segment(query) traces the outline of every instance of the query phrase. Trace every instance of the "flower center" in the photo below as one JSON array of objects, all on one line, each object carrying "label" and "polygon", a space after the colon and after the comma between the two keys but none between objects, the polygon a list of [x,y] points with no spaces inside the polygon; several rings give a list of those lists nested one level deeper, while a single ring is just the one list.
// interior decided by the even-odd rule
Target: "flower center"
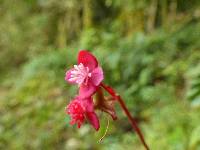
[{"label": "flower center", "polygon": [[81,62],[79,65],[74,65],[74,69],[75,70],[71,71],[71,75],[69,81],[73,81],[71,82],[75,81],[77,84],[81,85],[79,84],[83,84],[87,85],[89,77],[91,77],[91,73],[89,72],[89,68],[84,66]]},{"label": "flower center", "polygon": [[77,123],[79,129],[82,123],[83,123],[85,118],[84,113],[84,109],[80,101],[79,100],[75,100],[73,101],[68,105],[66,109],[66,113],[68,113],[71,117],[71,119],[70,124],[72,125]]}]

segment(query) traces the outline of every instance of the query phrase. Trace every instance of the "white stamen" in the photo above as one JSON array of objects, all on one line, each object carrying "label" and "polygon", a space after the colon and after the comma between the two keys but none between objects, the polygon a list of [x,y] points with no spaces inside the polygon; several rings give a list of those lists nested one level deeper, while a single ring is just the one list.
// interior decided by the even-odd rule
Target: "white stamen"
[{"label": "white stamen", "polygon": [[71,75],[70,76],[69,81],[74,82],[75,82],[80,85],[83,83],[83,84],[87,85],[88,83],[89,78],[93,75],[89,72],[89,68],[87,67],[83,67],[85,66],[81,63],[78,65],[74,65],[74,70],[71,71]]}]

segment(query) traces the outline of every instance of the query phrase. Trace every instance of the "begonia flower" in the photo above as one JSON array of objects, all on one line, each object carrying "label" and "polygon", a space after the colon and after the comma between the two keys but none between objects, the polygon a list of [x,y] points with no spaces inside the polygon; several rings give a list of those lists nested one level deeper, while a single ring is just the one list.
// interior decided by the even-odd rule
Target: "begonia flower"
[{"label": "begonia flower", "polygon": [[98,130],[100,126],[99,124],[99,120],[95,112],[94,111],[94,106],[93,101],[91,97],[84,99],[79,98],[81,97],[76,97],[75,99],[70,102],[66,108],[66,113],[70,115],[71,119],[70,124],[72,125],[77,124],[78,128],[80,128],[84,121],[87,119],[93,127],[97,130]]},{"label": "begonia flower", "polygon": [[78,65],[74,65],[74,67],[68,71],[66,73],[65,80],[72,84],[78,84],[79,86],[79,96],[83,98],[89,97],[95,93],[104,77],[103,74],[102,68],[98,65],[97,59],[90,53],[84,50],[83,50],[79,52],[78,57]]},{"label": "begonia flower", "polygon": [[[103,71],[98,62],[96,58],[92,54],[85,50],[81,50],[78,55],[78,64],[68,71],[67,71],[65,76],[65,80],[72,84],[78,84],[79,88],[78,96],[73,100],[70,103],[66,108],[66,113],[70,115],[71,119],[70,124],[77,124],[78,128],[80,128],[84,121],[88,120],[91,125],[97,130],[98,130],[100,126],[98,117],[96,114],[94,109],[103,111],[107,113],[111,116],[113,120],[116,120],[117,118],[116,112],[114,106],[115,102],[117,101],[126,115],[131,124],[131,125],[136,132],[144,146],[146,150],[149,150],[149,148],[145,141],[144,137],[140,129],[137,124],[136,120],[133,118],[124,102],[124,101],[121,97],[111,86],[105,85],[102,81],[104,78]],[[95,104],[92,98],[94,94],[96,95]],[[104,90],[111,96],[104,96]]]}]

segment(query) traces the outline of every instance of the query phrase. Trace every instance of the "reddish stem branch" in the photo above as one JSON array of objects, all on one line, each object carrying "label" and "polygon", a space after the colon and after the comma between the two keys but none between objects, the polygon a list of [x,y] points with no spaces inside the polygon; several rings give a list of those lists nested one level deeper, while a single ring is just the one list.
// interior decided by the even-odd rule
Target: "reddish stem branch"
[{"label": "reddish stem branch", "polygon": [[125,104],[123,100],[111,87],[107,86],[102,83],[101,82],[101,86],[112,96],[117,100],[118,100],[119,103],[121,107],[127,116],[134,130],[135,130],[144,146],[147,149],[145,150],[149,150],[149,148],[145,141],[144,137],[134,118],[131,115]]}]

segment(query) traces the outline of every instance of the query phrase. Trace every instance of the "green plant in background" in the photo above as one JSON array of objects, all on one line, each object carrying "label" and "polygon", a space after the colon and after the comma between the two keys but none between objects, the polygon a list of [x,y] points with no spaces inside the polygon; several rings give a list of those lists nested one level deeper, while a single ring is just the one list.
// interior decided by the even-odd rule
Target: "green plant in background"
[{"label": "green plant in background", "polygon": [[[105,130],[104,126],[96,135],[91,131],[87,125],[79,131],[68,127],[65,122],[64,107],[75,93],[75,89],[65,84],[63,75],[68,65],[76,63],[73,56],[77,54],[78,49],[90,49],[101,62],[106,76],[111,76],[104,81],[116,87],[126,101],[128,107],[137,119],[144,132],[147,142],[151,149],[182,150],[200,150],[199,126],[200,122],[199,97],[199,91],[200,37],[199,0],[161,0],[140,1],[126,0],[85,0],[81,1],[75,0],[58,1],[54,0],[47,1],[43,0],[22,0],[17,2],[10,0],[0,0],[0,79],[1,83],[0,90],[0,115],[0,149],[65,149],[69,150],[78,149],[129,150],[134,148],[138,150],[142,148],[136,136],[132,136],[129,125],[117,107],[117,114],[123,119],[110,126],[107,137],[100,143],[97,142]],[[106,124],[106,120],[101,120],[102,124]]]},{"label": "green plant in background", "polygon": [[192,106],[197,107],[199,107],[200,105],[200,70],[199,72],[200,68],[199,67],[200,65],[199,65],[197,66],[196,66],[190,70],[188,72],[188,92],[187,94],[188,98],[191,102]]}]

